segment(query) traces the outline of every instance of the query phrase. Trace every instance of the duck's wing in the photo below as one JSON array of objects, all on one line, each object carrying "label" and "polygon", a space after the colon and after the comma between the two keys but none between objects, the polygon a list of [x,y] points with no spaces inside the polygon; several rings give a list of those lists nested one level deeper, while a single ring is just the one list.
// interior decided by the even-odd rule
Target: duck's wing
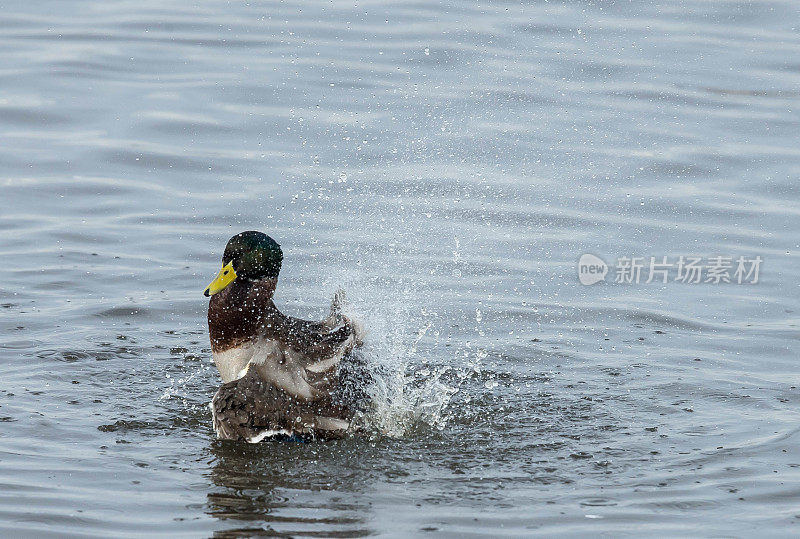
[{"label": "duck's wing", "polygon": [[255,351],[247,367],[248,371],[253,371],[262,379],[269,384],[283,391],[292,398],[308,401],[318,400],[325,397],[327,393],[313,383],[304,367],[294,360],[289,350],[285,349],[278,340],[263,339],[257,343]]},{"label": "duck's wing", "polygon": [[352,322],[341,313],[342,294],[336,293],[329,317],[322,321],[314,322],[286,316],[275,309],[270,312],[270,317],[263,325],[263,333],[255,345],[256,349],[248,364],[267,382],[295,398],[307,401],[316,401],[328,397],[338,384],[337,366],[343,357],[361,343],[360,335]]},{"label": "duck's wing", "polygon": [[345,325],[332,330],[327,329],[320,323],[314,323],[288,317],[281,333],[276,334],[274,338],[262,340],[259,349],[250,360],[250,364],[264,380],[280,388],[293,397],[307,401],[315,401],[327,398],[338,383],[337,366],[341,360],[354,346],[353,332]]},{"label": "duck's wing", "polygon": [[283,344],[284,352],[286,358],[310,373],[320,374],[328,372],[335,368],[343,357],[363,342],[363,331],[360,325],[341,313],[345,294],[340,290],[335,295],[329,316],[324,320],[317,322],[308,321],[292,317],[284,316],[280,324],[276,327],[275,338]]}]

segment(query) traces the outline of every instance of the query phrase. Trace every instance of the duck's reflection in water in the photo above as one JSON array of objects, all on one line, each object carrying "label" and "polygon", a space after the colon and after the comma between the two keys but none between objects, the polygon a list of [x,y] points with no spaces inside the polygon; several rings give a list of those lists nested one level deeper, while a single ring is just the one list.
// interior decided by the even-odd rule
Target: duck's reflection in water
[{"label": "duck's reflection in water", "polygon": [[207,513],[227,524],[215,533],[215,537],[292,536],[359,537],[375,533],[370,527],[370,495],[374,481],[369,469],[371,445],[366,439],[346,439],[329,443],[265,442],[258,444],[224,441],[214,441],[209,450],[214,461],[210,476],[215,486],[207,496]]}]

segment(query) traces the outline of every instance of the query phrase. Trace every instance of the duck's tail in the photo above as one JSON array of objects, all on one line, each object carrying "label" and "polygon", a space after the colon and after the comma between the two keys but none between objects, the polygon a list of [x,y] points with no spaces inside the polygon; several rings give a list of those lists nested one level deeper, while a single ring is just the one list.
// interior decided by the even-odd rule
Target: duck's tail
[{"label": "duck's tail", "polygon": [[343,289],[339,288],[334,295],[331,307],[330,315],[329,319],[334,319],[338,321],[342,321],[351,328],[355,346],[357,347],[362,345],[366,336],[366,331],[362,323],[358,320],[350,316],[343,313],[347,304],[345,293]]},{"label": "duck's tail", "polygon": [[342,315],[343,308],[346,303],[345,291],[340,287],[335,293],[331,306],[330,313],[330,317],[338,317]]}]

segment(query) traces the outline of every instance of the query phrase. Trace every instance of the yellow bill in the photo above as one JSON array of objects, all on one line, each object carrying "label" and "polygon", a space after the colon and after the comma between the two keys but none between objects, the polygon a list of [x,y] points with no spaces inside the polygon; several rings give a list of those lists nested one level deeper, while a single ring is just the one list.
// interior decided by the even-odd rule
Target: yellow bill
[{"label": "yellow bill", "polygon": [[229,284],[235,280],[237,276],[233,268],[232,261],[231,261],[221,269],[216,277],[209,285],[204,292],[205,297],[209,297],[217,293],[226,288]]}]

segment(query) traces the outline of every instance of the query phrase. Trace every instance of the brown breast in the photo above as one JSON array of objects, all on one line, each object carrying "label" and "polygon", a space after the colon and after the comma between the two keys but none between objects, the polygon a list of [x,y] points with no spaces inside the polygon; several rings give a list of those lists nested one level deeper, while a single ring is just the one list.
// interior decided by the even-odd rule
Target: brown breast
[{"label": "brown breast", "polygon": [[277,280],[271,279],[266,279],[259,281],[236,280],[223,290],[211,297],[209,304],[208,315],[209,334],[213,352],[221,352],[240,345],[263,332],[272,312],[277,310],[272,300]]}]

